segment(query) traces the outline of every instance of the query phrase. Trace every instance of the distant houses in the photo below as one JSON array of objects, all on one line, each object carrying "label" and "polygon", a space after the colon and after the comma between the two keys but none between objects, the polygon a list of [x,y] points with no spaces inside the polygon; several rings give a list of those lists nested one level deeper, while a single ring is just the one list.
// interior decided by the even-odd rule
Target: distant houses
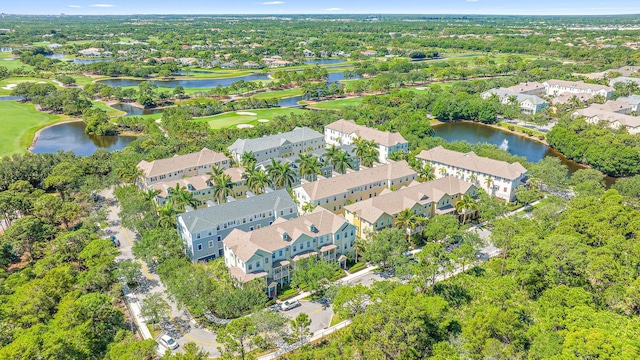
[{"label": "distant houses", "polygon": [[636,134],[640,133],[640,117],[604,110],[593,105],[585,109],[581,109],[577,110],[573,113],[573,117],[584,117],[589,124],[598,124],[602,123],[610,128],[615,129],[625,128],[629,134]]},{"label": "distant houses", "polygon": [[580,94],[585,93],[593,95],[601,95],[606,99],[610,98],[614,91],[613,87],[597,84],[590,84],[580,81],[549,80],[543,83],[547,96],[557,96],[565,93]]},{"label": "distant houses", "polygon": [[356,124],[354,120],[347,120],[341,119],[325,126],[324,131],[324,140],[327,145],[349,145],[353,144],[355,139],[360,138],[364,140],[375,142],[380,162],[386,162],[387,158],[395,152],[400,151],[408,152],[408,143],[398,132],[386,132]]},{"label": "distant houses", "polygon": [[478,156],[473,152],[463,153],[445,149],[441,146],[428,150],[424,150],[416,157],[424,163],[428,163],[433,169],[437,178],[449,176],[453,176],[471,183],[478,187],[483,189],[489,194],[508,201],[513,201],[515,197],[515,189],[520,185],[524,185],[526,177],[527,171],[520,163],[510,163]]},{"label": "distant houses", "polygon": [[536,114],[548,106],[548,102],[540,98],[539,96],[519,93],[502,89],[491,89],[481,94],[481,97],[486,100],[496,95],[502,104],[510,104],[512,101],[518,104],[522,112],[528,114]]}]

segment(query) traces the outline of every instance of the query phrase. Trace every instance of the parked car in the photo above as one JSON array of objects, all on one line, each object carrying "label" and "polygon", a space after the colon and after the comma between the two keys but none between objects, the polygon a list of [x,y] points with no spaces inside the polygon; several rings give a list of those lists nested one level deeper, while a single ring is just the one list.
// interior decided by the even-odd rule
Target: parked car
[{"label": "parked car", "polygon": [[170,336],[165,334],[161,336],[160,341],[161,344],[169,349],[174,350],[178,348],[179,344]]},{"label": "parked car", "polygon": [[121,245],[119,240],[113,235],[112,236],[111,234],[110,239],[114,246],[119,247],[121,246],[119,245]]},{"label": "parked car", "polygon": [[282,311],[286,311],[292,309],[301,305],[299,301],[295,300],[296,301],[286,301],[282,303],[280,307]]}]

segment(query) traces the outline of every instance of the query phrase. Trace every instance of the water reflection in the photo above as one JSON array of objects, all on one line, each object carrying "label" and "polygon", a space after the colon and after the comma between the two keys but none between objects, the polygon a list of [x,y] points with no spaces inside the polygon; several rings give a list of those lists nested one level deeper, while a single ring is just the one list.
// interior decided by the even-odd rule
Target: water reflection
[{"label": "water reflection", "polygon": [[103,136],[89,135],[85,134],[84,130],[86,126],[83,122],[73,122],[55,125],[42,130],[34,146],[31,150],[34,153],[54,153],[60,150],[65,151],[71,151],[80,156],[87,156],[93,154],[98,148],[103,148],[109,151],[119,150],[125,147],[135,139],[135,137],[119,136]]}]

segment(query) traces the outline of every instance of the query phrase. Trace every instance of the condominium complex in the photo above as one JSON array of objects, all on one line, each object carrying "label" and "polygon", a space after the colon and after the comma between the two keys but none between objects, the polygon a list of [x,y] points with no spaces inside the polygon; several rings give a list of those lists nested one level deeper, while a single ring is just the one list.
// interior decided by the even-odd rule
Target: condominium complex
[{"label": "condominium complex", "polygon": [[536,95],[524,94],[503,89],[491,89],[481,94],[481,97],[486,100],[495,95],[499,99],[502,104],[508,104],[514,101],[518,104],[522,112],[528,114],[536,114],[548,106],[548,102]]},{"label": "condominium complex", "polygon": [[223,256],[222,240],[234,229],[246,231],[252,231],[269,225],[279,218],[289,219],[297,217],[297,210],[296,205],[286,190],[282,189],[267,193],[208,207],[203,209],[187,212],[177,216],[177,229],[186,246],[187,254],[193,262],[210,260]]},{"label": "condominium complex", "polygon": [[603,110],[597,107],[591,106],[585,109],[579,109],[572,114],[573,117],[583,116],[587,122],[591,124],[597,124],[602,123],[613,129],[625,128],[629,134],[636,134],[640,133],[640,117],[609,111]]},{"label": "condominium complex", "polygon": [[204,147],[201,151],[184,155],[176,155],[170,158],[156,160],[149,162],[143,160],[137,165],[137,169],[141,172],[141,178],[138,184],[140,188],[147,189],[151,185],[160,182],[179,179],[200,175],[205,175],[211,172],[212,167],[219,167],[227,170],[230,166],[230,159],[221,153],[215,152]]},{"label": "condominium complex", "polygon": [[[414,215],[427,218],[442,214],[450,214],[456,212],[455,204],[465,195],[475,197],[478,189],[473,184],[452,176],[446,176],[432,181],[421,183],[413,183],[406,187],[395,191],[384,190],[376,197],[345,206],[345,216],[348,222],[356,226],[358,238],[367,239],[373,232],[396,225],[398,214],[404,210],[410,210]],[[422,231],[422,227],[418,226],[415,228],[406,230],[411,234]]]},{"label": "condominium complex", "polygon": [[478,156],[474,152],[464,153],[444,149],[441,145],[432,149],[423,151],[416,157],[424,163],[428,163],[433,167],[436,177],[454,176],[471,183],[480,188],[482,188],[489,194],[508,201],[513,201],[515,197],[515,190],[517,186],[524,184],[525,178],[527,171],[520,163],[516,162],[511,164],[504,161],[495,160]]},{"label": "condominium complex", "polygon": [[386,132],[356,124],[354,120],[346,120],[342,119],[325,126],[324,131],[324,140],[327,145],[351,145],[355,139],[359,137],[368,141],[374,141],[377,146],[379,161],[386,162],[387,158],[393,153],[397,151],[408,151],[408,142],[403,138],[401,134],[394,132]]},{"label": "condominium complex", "polygon": [[266,161],[272,158],[278,158],[287,157],[324,148],[324,136],[320,133],[307,127],[297,127],[289,132],[277,134],[250,139],[237,139],[228,149],[236,161],[240,162],[244,153],[249,153],[253,154],[258,162]]},{"label": "condominium complex", "polygon": [[343,206],[378,196],[385,189],[393,188],[398,189],[409,184],[417,178],[417,173],[410,167],[406,161],[390,161],[386,164],[370,168],[363,168],[359,171],[311,182],[303,182],[301,186],[294,188],[293,192],[300,206],[311,203],[337,213],[344,213]]},{"label": "condominium complex", "polygon": [[574,94],[587,93],[593,95],[601,95],[606,98],[610,98],[614,91],[614,88],[608,86],[596,84],[591,84],[580,81],[549,80],[548,80],[542,84],[545,86],[547,96],[557,96],[564,93],[570,93]]},{"label": "condominium complex", "polygon": [[291,271],[298,261],[312,257],[316,257],[324,261],[337,262],[344,268],[346,264],[346,254],[353,253],[356,227],[346,221],[344,217],[336,215],[322,208],[318,208],[309,214],[289,220],[282,218],[277,219],[272,225],[248,232],[236,228],[223,240],[225,259],[225,263],[229,268],[232,275],[241,283],[245,283],[255,279],[265,279],[269,297],[275,297],[278,288],[290,282]]}]

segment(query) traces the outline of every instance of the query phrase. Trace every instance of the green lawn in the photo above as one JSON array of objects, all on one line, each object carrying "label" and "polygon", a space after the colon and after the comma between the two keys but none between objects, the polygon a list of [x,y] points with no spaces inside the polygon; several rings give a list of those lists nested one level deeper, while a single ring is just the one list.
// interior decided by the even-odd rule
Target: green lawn
[{"label": "green lawn", "polygon": [[12,90],[1,89],[8,84],[18,84],[22,82],[46,82],[57,86],[56,83],[51,80],[47,79],[36,78],[28,77],[18,77],[14,78],[9,78],[0,80],[0,95],[10,95],[12,92]]},{"label": "green lawn", "polygon": [[[240,124],[247,124],[255,126],[259,124],[258,119],[264,119],[271,120],[275,117],[288,115],[291,113],[297,113],[297,114],[305,112],[305,110],[288,108],[274,108],[270,109],[245,110],[236,112],[229,112],[212,116],[195,119],[192,121],[207,122],[212,129],[219,129],[223,128],[234,127]],[[243,114],[241,113],[252,113],[251,115]]]},{"label": "green lawn", "polygon": [[23,152],[30,146],[36,131],[46,126],[66,119],[65,117],[45,113],[37,111],[33,104],[24,104],[13,101],[0,101],[0,129],[0,156],[4,156],[19,152]]},{"label": "green lawn", "polygon": [[303,94],[303,90],[299,88],[290,89],[275,91],[271,91],[260,93],[250,97],[257,99],[278,98],[279,99],[291,97],[298,96]]},{"label": "green lawn", "polygon": [[341,99],[324,101],[312,104],[307,107],[315,109],[332,110],[340,110],[350,106],[356,106],[362,103],[363,97],[357,97],[355,98]]},{"label": "green lawn", "polygon": [[23,63],[16,59],[17,60],[4,60],[0,61],[0,66],[6,67],[8,70],[12,70],[18,68],[23,67],[27,70],[32,70],[33,68],[32,66],[23,64]]},{"label": "green lawn", "polygon": [[121,116],[126,114],[126,112],[113,108],[100,101],[93,101],[92,100],[93,106],[106,112],[108,117],[116,117]]},{"label": "green lawn", "polygon": [[75,83],[79,85],[84,86],[93,82],[93,81],[99,79],[97,78],[92,78],[84,76],[78,75],[71,75],[71,77],[75,79]]}]

